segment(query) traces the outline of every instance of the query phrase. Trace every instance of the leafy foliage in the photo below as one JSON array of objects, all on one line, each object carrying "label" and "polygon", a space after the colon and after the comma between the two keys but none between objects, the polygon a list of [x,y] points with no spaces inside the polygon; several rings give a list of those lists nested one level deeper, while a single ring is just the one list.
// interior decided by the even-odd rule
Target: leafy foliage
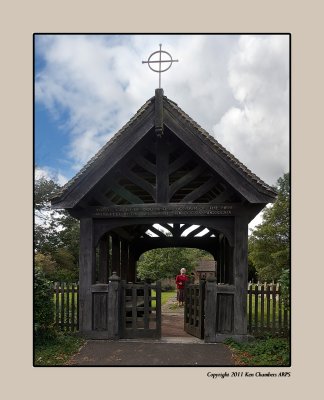
[{"label": "leafy foliage", "polygon": [[43,271],[36,266],[34,276],[34,329],[35,337],[36,341],[42,341],[51,338],[55,335],[55,331],[53,325],[54,306],[53,299],[52,286],[51,282],[46,279]]},{"label": "leafy foliage", "polygon": [[191,272],[195,266],[198,259],[205,257],[211,258],[210,254],[202,250],[187,248],[160,248],[148,251],[141,256],[138,265],[137,271],[139,279],[149,279],[154,281],[166,278],[173,278],[178,274],[181,268],[186,268],[187,274]]},{"label": "leafy foliage", "polygon": [[48,180],[43,177],[35,181],[34,205],[35,211],[35,222],[34,243],[36,255],[35,256],[35,264],[42,269],[47,277],[52,280],[59,281],[76,281],[78,277],[79,239],[79,222],[64,211],[52,210],[50,206],[50,199],[60,187],[57,183],[52,180]]},{"label": "leafy foliage", "polygon": [[227,339],[225,342],[231,349],[234,353],[234,357],[236,361],[236,364],[243,366],[289,366],[290,362],[290,343],[287,338],[265,337],[266,338],[261,338],[245,343],[238,343],[231,339]]},{"label": "leafy foliage", "polygon": [[289,297],[290,299],[290,270],[288,269],[284,269],[279,279],[279,283],[281,284],[281,298],[283,302],[285,310],[290,308]]},{"label": "leafy foliage", "polygon": [[280,277],[284,269],[290,268],[290,233],[289,229],[290,225],[290,179],[289,172],[278,180],[277,184],[278,196],[276,201],[272,207],[267,208],[264,212],[262,224],[257,226],[249,238],[249,257],[255,266],[259,280],[268,281],[274,280],[277,281]]}]

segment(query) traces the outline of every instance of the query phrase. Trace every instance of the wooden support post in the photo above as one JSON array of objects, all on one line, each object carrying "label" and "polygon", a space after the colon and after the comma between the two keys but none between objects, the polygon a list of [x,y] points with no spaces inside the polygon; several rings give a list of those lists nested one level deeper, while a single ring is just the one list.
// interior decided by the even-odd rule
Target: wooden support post
[{"label": "wooden support post", "polygon": [[119,235],[113,234],[112,237],[112,271],[116,272],[119,277],[120,275],[120,240],[118,236]]},{"label": "wooden support post", "polygon": [[248,275],[247,253],[248,247],[248,224],[246,218],[243,216],[235,217],[235,235],[234,258],[234,284],[235,288],[234,305],[234,333],[241,335],[247,335],[247,297]]},{"label": "wooden support post", "polygon": [[129,266],[128,267],[129,262],[128,247],[128,243],[126,240],[122,240],[121,243],[121,278],[122,280],[126,280],[127,278],[127,274]]},{"label": "wooden support post", "polygon": [[119,339],[120,335],[120,298],[121,300],[120,291],[120,279],[114,271],[110,277],[109,276],[108,293],[108,339]]},{"label": "wooden support post", "polygon": [[166,135],[157,138],[156,151],[156,165],[157,169],[156,182],[156,199],[157,203],[168,203],[169,199],[169,152]]},{"label": "wooden support post", "polygon": [[90,332],[92,329],[92,298],[91,287],[94,278],[95,256],[93,236],[93,220],[90,218],[82,218],[80,221],[80,255],[79,259],[80,271],[79,280],[80,284],[79,293],[79,327],[80,333]]},{"label": "wooden support post", "polygon": [[100,239],[99,246],[99,266],[98,281],[101,283],[108,283],[108,269],[109,249],[109,239],[107,234],[106,234]]},{"label": "wooden support post", "polygon": [[136,276],[136,260],[135,251],[134,247],[130,245],[129,248],[129,260],[127,274],[127,281],[130,282],[135,282]]}]

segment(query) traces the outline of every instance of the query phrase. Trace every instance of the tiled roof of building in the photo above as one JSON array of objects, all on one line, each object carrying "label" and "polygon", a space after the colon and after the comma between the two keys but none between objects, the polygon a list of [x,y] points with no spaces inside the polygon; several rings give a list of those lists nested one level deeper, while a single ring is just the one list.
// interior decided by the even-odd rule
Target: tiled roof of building
[{"label": "tiled roof of building", "polygon": [[203,260],[199,260],[195,269],[196,272],[215,272],[215,261],[213,260],[209,260],[201,259]]},{"label": "tiled roof of building", "polygon": [[[262,191],[271,196],[275,197],[277,193],[276,190],[268,185],[253,173],[234,156],[227,150],[211,135],[206,131],[188,115],[174,102],[163,95],[164,105],[176,113],[178,118],[184,120],[194,129],[196,133],[202,137],[205,142],[210,144],[212,149],[220,155],[224,160],[235,168],[243,176]],[[69,181],[53,196],[52,200],[58,199],[62,196],[75,184],[79,181],[86,172],[90,169],[92,165],[103,157],[105,152],[113,142],[117,142],[127,129],[131,128],[133,124],[137,122],[145,112],[154,102],[156,96],[154,96],[146,102],[124,126],[98,151],[74,177]]]}]

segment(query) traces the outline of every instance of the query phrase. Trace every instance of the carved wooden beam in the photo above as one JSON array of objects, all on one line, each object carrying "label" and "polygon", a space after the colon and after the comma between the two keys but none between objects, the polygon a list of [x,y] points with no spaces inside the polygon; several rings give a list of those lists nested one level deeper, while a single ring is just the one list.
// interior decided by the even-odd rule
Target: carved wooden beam
[{"label": "carved wooden beam", "polygon": [[131,203],[135,204],[142,203],[142,204],[144,203],[142,199],[141,199],[137,196],[125,188],[117,184],[116,184],[112,187],[112,191],[127,200]]},{"label": "carved wooden beam", "polygon": [[204,195],[206,193],[213,188],[213,187],[216,183],[216,181],[214,177],[211,177],[209,180],[196,189],[194,190],[183,198],[181,202],[187,203],[192,202]]},{"label": "carved wooden beam", "polygon": [[179,179],[170,186],[169,194],[170,200],[172,197],[176,192],[201,174],[205,168],[204,166],[199,165]]},{"label": "carved wooden beam", "polygon": [[155,189],[150,183],[146,181],[142,178],[128,169],[128,170],[125,171],[125,176],[132,182],[143,189],[144,190],[151,195],[154,201],[156,200],[156,196]]}]

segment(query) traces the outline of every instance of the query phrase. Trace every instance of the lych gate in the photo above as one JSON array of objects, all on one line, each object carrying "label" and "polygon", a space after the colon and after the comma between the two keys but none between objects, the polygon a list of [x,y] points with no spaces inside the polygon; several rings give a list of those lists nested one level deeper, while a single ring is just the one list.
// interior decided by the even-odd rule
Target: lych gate
[{"label": "lych gate", "polygon": [[[187,288],[186,323],[186,332],[204,337],[206,342],[220,341],[229,336],[241,339],[247,334],[246,307],[247,295],[247,251],[248,223],[270,202],[274,202],[276,192],[250,171],[187,115],[173,102],[163,95],[163,89],[157,89],[155,94],[115,136],[97,153],[75,177],[67,183],[52,201],[53,208],[66,208],[72,216],[80,219],[80,332],[91,338],[159,337],[161,329],[159,286],[136,282],[136,263],[142,253],[148,250],[161,247],[193,247],[206,250],[212,254],[217,262],[215,278],[207,281],[205,286]],[[155,224],[162,226],[167,233],[155,228]],[[204,315],[199,316],[204,304]]]}]

